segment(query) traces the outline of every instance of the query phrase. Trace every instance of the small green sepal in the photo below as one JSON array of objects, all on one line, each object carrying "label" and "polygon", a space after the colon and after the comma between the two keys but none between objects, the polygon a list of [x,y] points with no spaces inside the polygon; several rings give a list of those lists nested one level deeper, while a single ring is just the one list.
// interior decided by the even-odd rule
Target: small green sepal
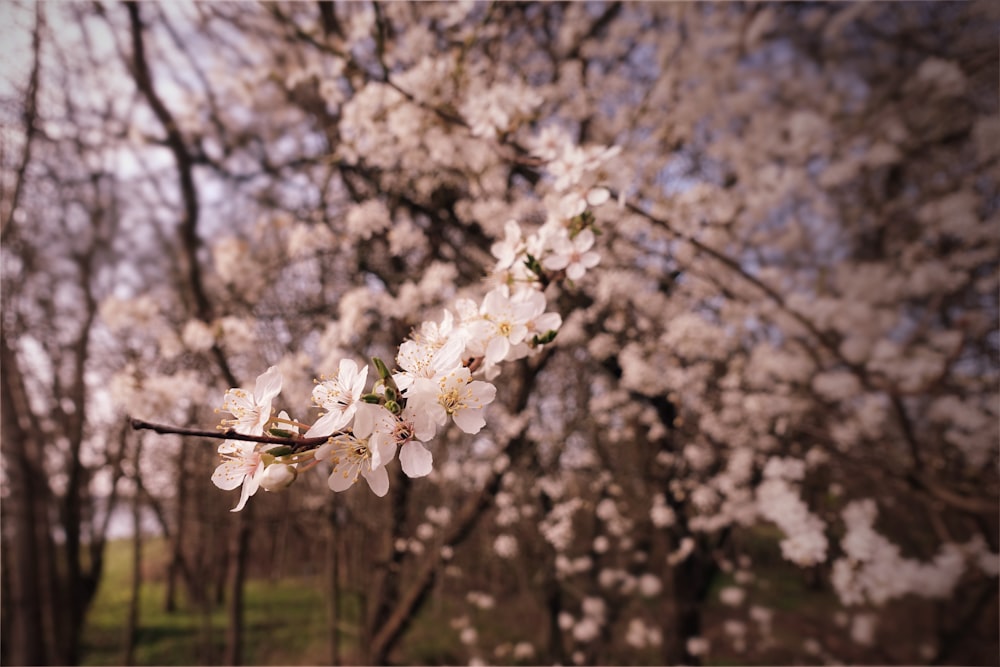
[{"label": "small green sepal", "polygon": [[540,277],[543,275],[544,271],[539,261],[531,253],[526,253],[526,259],[524,260],[524,264],[531,272]]},{"label": "small green sepal", "polygon": [[542,335],[535,335],[532,339],[531,343],[532,347],[534,347],[547,344],[553,341],[557,334],[556,330],[550,330]]},{"label": "small green sepal", "polygon": [[286,446],[278,446],[270,449],[266,451],[267,455],[275,458],[287,455],[293,453],[293,448]]}]

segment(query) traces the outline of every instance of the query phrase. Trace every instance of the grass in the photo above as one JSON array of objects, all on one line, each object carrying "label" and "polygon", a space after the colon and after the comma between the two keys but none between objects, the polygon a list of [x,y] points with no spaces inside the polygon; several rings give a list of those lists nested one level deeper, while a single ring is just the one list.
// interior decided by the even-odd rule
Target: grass
[{"label": "grass", "polygon": [[[753,554],[752,579],[739,585],[731,573],[719,573],[702,608],[703,634],[713,646],[704,663],[714,665],[821,664],[825,658],[805,652],[803,641],[810,638],[818,639],[825,649],[845,662],[871,662],[870,654],[850,641],[848,630],[832,621],[840,607],[830,587],[812,586],[807,572],[782,560],[778,545],[779,537],[765,529],[742,533],[742,550]],[[391,657],[398,664],[457,664],[467,662],[470,655],[509,664],[514,660],[509,654],[493,655],[494,646],[530,641],[541,654],[547,635],[546,621],[535,591],[526,590],[507,596],[496,609],[476,610],[465,603],[463,582],[445,581],[429,603],[414,619],[405,639]],[[329,663],[324,584],[320,576],[290,577],[248,580],[245,590],[245,628],[242,663],[260,665],[300,665]],[[145,581],[142,588],[135,665],[218,664],[223,655],[226,621],[223,605],[202,619],[197,610],[184,605],[175,613],[164,612],[167,545],[161,540],[149,540],[144,549]],[[83,665],[123,665],[124,634],[131,589],[131,545],[127,540],[108,544],[105,575],[90,611],[84,633]],[[357,594],[343,598],[340,656],[346,664],[357,659],[357,638],[351,623],[360,616],[360,600]],[[461,645],[452,619],[467,614],[479,633],[478,650]],[[747,619],[747,609],[758,604],[772,611],[771,632],[765,636],[755,622]],[[732,619],[746,622],[745,648],[738,650],[725,632],[725,624]],[[725,605],[718,596],[721,589],[737,584],[746,590],[746,599],[736,608]],[[625,653],[630,664],[654,664],[660,661],[659,648]],[[910,619],[916,612],[901,604],[904,618]],[[615,641],[621,641],[622,626]]]},{"label": "grass", "polygon": [[[325,607],[322,582],[316,577],[286,578],[279,580],[249,580],[245,589],[245,615],[244,662],[248,664],[275,665],[317,664],[326,662],[327,648]],[[185,606],[172,613],[164,612],[165,582],[144,580],[141,590],[135,660],[137,665],[184,665],[214,663],[222,655],[226,623],[224,607],[213,609],[206,622],[197,609]],[[90,610],[84,632],[84,665],[123,665],[125,634],[131,587],[131,543],[126,540],[109,543],[105,559],[105,574]],[[144,545],[144,570],[163,573],[166,556],[166,544],[160,540],[151,540]],[[341,638],[342,647],[351,640],[345,636]]]}]

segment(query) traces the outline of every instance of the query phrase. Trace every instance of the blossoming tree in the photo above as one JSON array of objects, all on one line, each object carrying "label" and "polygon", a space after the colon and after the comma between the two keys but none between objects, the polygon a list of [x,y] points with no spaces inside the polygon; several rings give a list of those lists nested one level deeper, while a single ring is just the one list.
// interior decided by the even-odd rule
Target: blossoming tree
[{"label": "blossoming tree", "polygon": [[[134,4],[51,8],[37,22],[42,70],[73,71],[92,85],[67,89],[27,125],[23,164],[58,164],[61,145],[82,165],[98,160],[115,202],[107,279],[92,286],[93,318],[74,316],[107,345],[89,390],[130,416],[146,453],[132,461],[130,480],[172,540],[173,572],[206,610],[229,572],[229,661],[239,660],[243,576],[322,567],[329,584],[330,661],[654,662],[682,663],[735,655],[762,661],[983,662],[997,647],[998,387],[997,66],[982,45],[995,41],[996,18],[988,4],[764,6],[619,3],[460,3]],[[4,160],[22,191],[4,214],[5,282],[32,245],[26,220],[51,218],[42,176]],[[808,594],[834,605],[790,642],[777,628],[789,621],[767,590],[794,565]],[[4,350],[24,368],[43,369],[36,345],[14,341],[46,294],[42,268],[19,304],[5,301]],[[447,656],[415,654],[431,599],[457,599]],[[355,649],[339,645],[340,598],[362,598]],[[111,410],[87,407],[88,448],[101,452]],[[922,629],[922,641],[904,641],[882,617],[901,617]],[[94,116],[94,152],[74,131],[79,108]],[[5,474],[17,468],[13,442],[27,435],[4,431]],[[55,242],[45,252],[79,261],[80,250]],[[274,555],[292,539],[298,553],[292,564]],[[252,569],[267,552],[271,571]]]}]

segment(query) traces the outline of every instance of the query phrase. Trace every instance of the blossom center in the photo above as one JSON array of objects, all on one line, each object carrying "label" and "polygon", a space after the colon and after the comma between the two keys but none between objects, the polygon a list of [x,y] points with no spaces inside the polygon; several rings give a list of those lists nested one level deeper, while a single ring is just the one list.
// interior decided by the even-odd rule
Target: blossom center
[{"label": "blossom center", "polygon": [[446,392],[442,393],[439,397],[439,401],[449,415],[462,408],[465,407],[461,400],[461,397],[458,389],[453,388]]},{"label": "blossom center", "polygon": [[402,444],[410,440],[414,434],[412,422],[399,422],[394,431],[394,437],[397,444]]},{"label": "blossom center", "polygon": [[371,452],[367,445],[367,441],[362,442],[360,441],[355,444],[352,452],[354,457],[363,460],[371,459]]}]

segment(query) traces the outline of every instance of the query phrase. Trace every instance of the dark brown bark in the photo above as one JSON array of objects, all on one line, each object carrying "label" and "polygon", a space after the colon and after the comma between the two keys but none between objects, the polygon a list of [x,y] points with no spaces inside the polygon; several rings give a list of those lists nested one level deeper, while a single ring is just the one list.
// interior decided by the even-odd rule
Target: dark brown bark
[{"label": "dark brown bark", "polygon": [[702,545],[695,550],[684,560],[668,570],[670,595],[668,602],[671,607],[664,620],[663,658],[666,664],[678,664],[697,665],[701,664],[701,658],[689,652],[688,643],[689,638],[702,636],[702,610],[713,580],[719,570],[711,554],[711,549]]},{"label": "dark brown bark", "polygon": [[[382,560],[383,564],[374,590],[378,591],[373,612],[368,620],[368,636],[374,636],[378,629],[384,626],[399,603],[400,595],[402,564],[406,551],[394,548],[397,539],[404,537],[411,484],[411,480],[398,469],[394,470],[392,489],[392,519],[390,537],[387,541],[388,552]],[[381,664],[381,656],[370,656],[372,664]]]},{"label": "dark brown bark", "polygon": [[[171,559],[168,567],[164,603],[164,610],[171,613],[177,610],[177,585],[178,579],[186,569],[184,558],[184,542],[187,531],[186,521],[188,516],[186,511],[187,485],[183,482],[186,478],[186,459],[182,450],[177,453],[177,490],[176,505],[174,515],[176,526],[172,533],[173,537],[170,541],[171,551]],[[184,581],[188,586],[189,591],[192,595],[192,600],[198,600],[194,595],[197,587],[190,577],[185,577]],[[170,533],[165,533],[169,537]]]},{"label": "dark brown bark", "polygon": [[327,542],[326,575],[328,583],[327,609],[329,650],[329,665],[340,665],[340,652],[339,627],[341,612],[340,604],[341,600],[340,577],[340,554],[341,546],[339,529],[341,524],[339,512],[340,507],[336,496],[332,494],[327,504]]},{"label": "dark brown bark", "polygon": [[229,597],[227,603],[227,626],[224,665],[240,665],[243,661],[242,649],[244,618],[243,600],[250,541],[252,530],[252,505],[248,504],[239,514],[238,524],[231,540],[231,560],[229,576]]},{"label": "dark brown bark", "polygon": [[142,574],[142,549],[143,543],[141,514],[142,502],[141,483],[139,462],[141,457],[142,441],[141,437],[136,439],[136,443],[134,459],[135,472],[133,497],[131,502],[133,530],[132,541],[132,568],[130,601],[125,630],[125,646],[123,652],[123,665],[135,665],[135,650],[139,624],[139,617]]},{"label": "dark brown bark", "polygon": [[13,473],[10,477],[8,498],[4,504],[12,525],[5,526],[4,537],[12,542],[10,569],[10,599],[5,601],[5,612],[9,619],[11,634],[4,638],[12,664],[37,665],[55,662],[48,649],[44,632],[45,624],[43,603],[45,599],[44,570],[39,552],[53,548],[48,537],[45,506],[48,489],[40,465],[41,444],[35,435],[26,391],[14,351],[9,347],[5,332],[0,331],[0,344],[3,372],[0,376],[3,388],[1,393],[3,453]]}]

